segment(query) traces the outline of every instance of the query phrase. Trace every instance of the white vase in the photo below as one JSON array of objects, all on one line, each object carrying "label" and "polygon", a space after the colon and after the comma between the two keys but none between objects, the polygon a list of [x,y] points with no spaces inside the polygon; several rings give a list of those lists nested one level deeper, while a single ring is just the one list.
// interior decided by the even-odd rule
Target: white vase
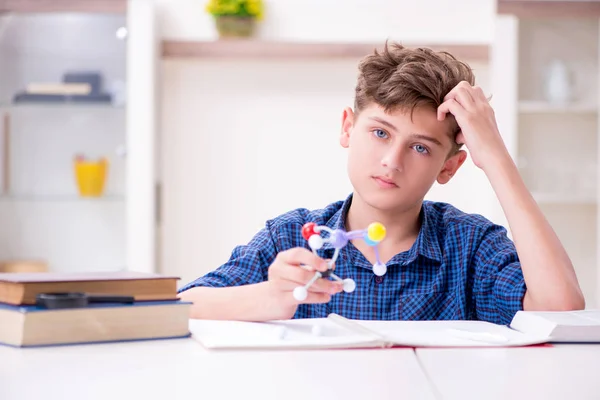
[{"label": "white vase", "polygon": [[553,60],[549,65],[546,71],[544,86],[544,91],[546,98],[546,100],[552,103],[565,103],[572,100],[573,90],[571,75],[565,63],[559,60]]}]

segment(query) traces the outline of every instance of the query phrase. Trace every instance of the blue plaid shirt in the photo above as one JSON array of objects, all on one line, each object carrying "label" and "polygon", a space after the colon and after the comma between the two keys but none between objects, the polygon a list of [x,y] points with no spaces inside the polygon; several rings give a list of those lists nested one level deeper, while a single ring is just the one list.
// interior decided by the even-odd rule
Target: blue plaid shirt
[{"label": "blue plaid shirt", "polygon": [[[325,317],[330,313],[336,313],[348,318],[367,320],[452,320],[477,319],[507,325],[516,312],[522,309],[522,301],[526,288],[516,250],[503,227],[493,224],[482,216],[463,213],[447,203],[424,201],[421,214],[422,224],[419,235],[410,250],[398,254],[386,263],[388,269],[384,276],[378,277],[372,271],[372,264],[350,242],[340,252],[336,265],[336,274],[342,278],[352,278],[356,283],[355,292],[335,294],[328,304],[300,304],[294,318],[308,318]],[[301,234],[301,227],[309,221],[335,229],[344,229],[346,215],[352,199],[352,194],[346,200],[333,203],[320,210],[295,209],[267,222],[248,244],[236,247],[225,264],[181,288],[180,292],[196,286],[223,287],[258,283],[268,279],[268,269],[278,252],[295,247],[310,248]],[[322,258],[332,258],[334,249],[326,244],[318,253]]]}]

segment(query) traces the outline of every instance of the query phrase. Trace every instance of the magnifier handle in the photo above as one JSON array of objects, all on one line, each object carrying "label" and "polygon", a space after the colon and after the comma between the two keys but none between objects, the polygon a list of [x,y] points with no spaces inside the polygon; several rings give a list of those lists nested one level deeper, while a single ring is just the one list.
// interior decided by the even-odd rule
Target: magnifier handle
[{"label": "magnifier handle", "polygon": [[136,299],[132,296],[108,295],[91,295],[87,297],[89,303],[134,303]]}]

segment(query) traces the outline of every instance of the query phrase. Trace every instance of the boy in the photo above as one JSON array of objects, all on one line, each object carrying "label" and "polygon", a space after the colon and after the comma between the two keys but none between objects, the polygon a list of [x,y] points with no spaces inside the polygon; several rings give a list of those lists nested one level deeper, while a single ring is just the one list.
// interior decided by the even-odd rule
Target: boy
[{"label": "boy", "polygon": [[[236,247],[224,265],[180,289],[180,298],[193,302],[191,317],[209,319],[261,320],[324,317],[333,312],[354,319],[408,320],[441,319],[477,319],[507,325],[518,310],[570,310],[584,308],[584,301],[571,261],[524,184],[498,132],[493,111],[482,90],[474,86],[474,77],[469,67],[448,54],[424,49],[409,49],[397,44],[386,44],[384,50],[368,56],[360,63],[354,107],[343,110],[340,144],[348,150],[348,172],[354,191],[346,200],[333,203],[320,210],[297,209],[273,219],[246,245]],[[469,149],[475,165],[485,172],[502,206],[514,236],[514,244],[506,235],[506,230],[480,216],[465,214],[448,204],[424,201],[424,197],[434,182],[446,184],[466,160],[466,152],[460,149],[463,143]],[[387,266],[386,275],[379,277],[373,273],[374,249],[360,240],[352,241],[340,253],[335,265],[335,273],[342,278],[352,278],[356,283],[355,292],[345,293],[338,282],[323,278],[312,284],[306,299],[300,302],[294,299],[293,290],[309,281],[315,273],[300,267],[307,266],[323,271],[327,269],[326,260],[332,257],[334,249],[324,248],[315,256],[300,232],[306,222],[347,230],[364,229],[372,222],[380,222],[387,228],[387,236],[378,246],[380,257]]]}]

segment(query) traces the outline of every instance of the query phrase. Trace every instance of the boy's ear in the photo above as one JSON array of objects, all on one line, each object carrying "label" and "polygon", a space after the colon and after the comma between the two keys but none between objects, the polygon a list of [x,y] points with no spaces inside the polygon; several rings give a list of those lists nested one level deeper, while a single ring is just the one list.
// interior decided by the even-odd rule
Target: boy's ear
[{"label": "boy's ear", "polygon": [[343,111],[342,120],[340,142],[341,146],[345,148],[349,148],[350,139],[350,135],[354,122],[354,115],[353,111],[350,107],[346,107]]},{"label": "boy's ear", "polygon": [[446,184],[455,175],[457,171],[467,158],[467,154],[464,150],[460,150],[455,154],[450,157],[446,160],[442,169],[438,175],[437,180],[438,184]]}]

